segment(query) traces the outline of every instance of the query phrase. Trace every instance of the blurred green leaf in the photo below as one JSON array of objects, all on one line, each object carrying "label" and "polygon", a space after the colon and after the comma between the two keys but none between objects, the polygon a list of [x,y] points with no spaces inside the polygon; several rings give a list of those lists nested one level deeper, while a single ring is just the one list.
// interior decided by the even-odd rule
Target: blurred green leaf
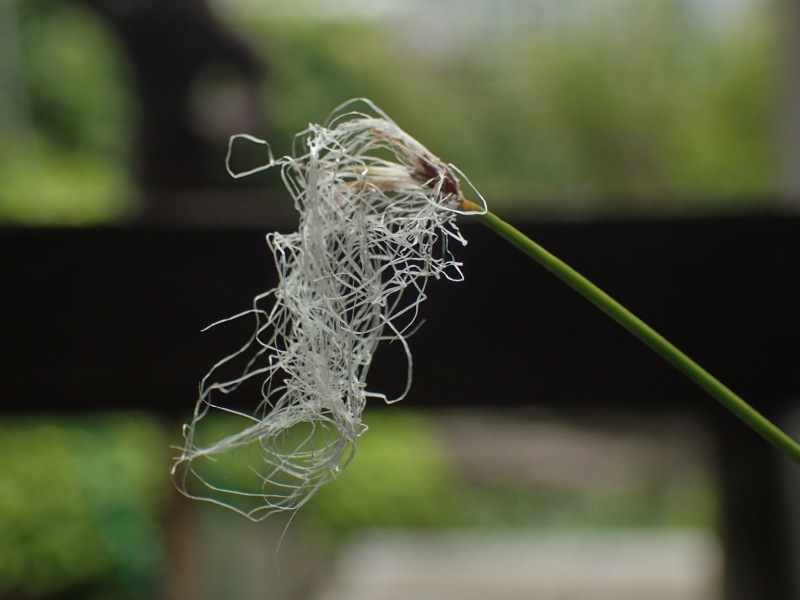
[{"label": "blurred green leaf", "polygon": [[161,573],[162,550],[158,520],[166,499],[167,483],[166,437],[156,420],[142,415],[90,415],[69,420],[53,417],[6,417],[0,421],[0,453],[5,467],[0,475],[0,594],[16,592],[33,596],[52,595],[79,588],[85,591],[110,585],[132,597],[146,597],[154,588]]}]

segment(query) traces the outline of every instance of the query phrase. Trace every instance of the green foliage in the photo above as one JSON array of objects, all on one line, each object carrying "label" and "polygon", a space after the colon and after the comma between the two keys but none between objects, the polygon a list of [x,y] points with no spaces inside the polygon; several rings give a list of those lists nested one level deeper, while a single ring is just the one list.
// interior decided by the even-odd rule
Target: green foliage
[{"label": "green foliage", "polygon": [[0,421],[0,452],[4,467],[0,475],[0,595],[48,596],[81,589],[87,598],[111,589],[127,597],[147,597],[155,588],[161,567],[161,542],[157,519],[165,499],[166,443],[163,431],[151,418],[135,415],[94,415],[72,420],[37,417],[9,417]]},{"label": "green foliage", "polygon": [[[615,0],[595,15],[577,15],[553,29],[520,30],[506,42],[497,31],[476,32],[470,46],[439,55],[429,55],[410,45],[395,23],[347,18],[297,20],[285,6],[237,15],[234,3],[223,16],[262,53],[270,68],[263,92],[270,130],[253,133],[269,138],[276,153],[288,153],[292,135],[351,97],[369,96],[409,132],[441,156],[458,164],[498,210],[591,207],[643,210],[731,208],[769,198],[776,190],[776,174],[778,27],[765,5],[735,26],[713,27],[694,18],[681,2]],[[78,6],[51,0],[15,0],[20,42],[22,72],[0,96],[13,116],[0,123],[0,219],[36,223],[95,222],[122,216],[133,193],[128,171],[135,106],[120,49],[104,25]]]},{"label": "green foliage", "polygon": [[[8,118],[0,121],[0,220],[42,224],[99,222],[118,217],[126,210],[131,194],[131,186],[127,166],[134,116],[120,51],[110,33],[86,8],[67,3],[44,0],[15,1],[6,11],[13,21],[6,27],[15,27],[18,45],[8,48],[4,67],[11,75],[5,95],[0,92],[0,104],[5,104]],[[15,39],[9,38],[4,43],[11,46]]]},{"label": "green foliage", "polygon": [[535,484],[522,481],[488,485],[471,483],[447,451],[433,420],[419,413],[394,407],[390,410],[367,413],[370,429],[359,439],[358,451],[348,468],[333,482],[326,484],[312,500],[300,509],[297,521],[335,538],[370,528],[476,528],[511,529],[526,528],[553,529],[558,528],[713,527],[716,519],[715,495],[710,479],[702,470],[677,472],[673,478],[631,477],[628,481],[575,489],[569,486]]},{"label": "green foliage", "polygon": [[340,535],[371,527],[444,527],[467,524],[465,517],[469,498],[463,493],[465,486],[448,460],[430,420],[419,414],[407,411],[393,409],[390,414],[384,411],[369,415],[370,428],[359,440],[358,451],[348,468],[334,481],[326,485],[299,513],[301,520],[331,534]]},{"label": "green foliage", "polygon": [[289,136],[310,121],[322,119],[332,107],[351,96],[370,96],[409,132],[447,160],[454,160],[496,207],[554,206],[563,201],[581,205],[593,202],[607,208],[722,208],[761,200],[774,192],[776,128],[773,115],[777,57],[775,24],[762,13],[734,28],[718,31],[701,24],[675,2],[638,3],[619,1],[614,16],[565,25],[560,34],[518,36],[514,42],[489,47],[484,56],[481,44],[445,61],[430,60],[399,44],[400,37],[372,22],[249,22],[251,31],[273,62],[269,90],[277,151],[287,148]]},{"label": "green foliage", "polygon": [[[45,597],[79,592],[81,597],[152,598],[163,572],[163,547],[159,522],[168,490],[167,437],[159,423],[144,415],[106,414],[76,418],[13,417],[0,421],[0,452],[4,467],[0,479],[0,596]],[[295,516],[296,526],[313,528],[322,541],[332,541],[367,528],[521,528],[673,526],[712,527],[715,516],[714,490],[709,476],[701,470],[682,470],[673,477],[636,478],[578,489],[565,486],[512,482],[492,485],[471,483],[444,446],[434,420],[417,412],[397,407],[367,412],[370,428],[360,439],[356,457],[338,479],[325,485]],[[222,434],[237,423],[219,418],[213,435]],[[232,486],[247,472],[225,469]]]}]

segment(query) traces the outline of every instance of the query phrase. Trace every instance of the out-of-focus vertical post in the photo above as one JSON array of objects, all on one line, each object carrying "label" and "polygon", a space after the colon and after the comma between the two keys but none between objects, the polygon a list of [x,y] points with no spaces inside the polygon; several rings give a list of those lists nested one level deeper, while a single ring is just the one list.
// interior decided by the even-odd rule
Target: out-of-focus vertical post
[{"label": "out-of-focus vertical post", "polygon": [[788,205],[800,208],[800,0],[779,0],[774,8],[780,12],[778,21],[781,25],[781,71],[779,106],[778,148],[779,158],[778,171],[781,201]]}]

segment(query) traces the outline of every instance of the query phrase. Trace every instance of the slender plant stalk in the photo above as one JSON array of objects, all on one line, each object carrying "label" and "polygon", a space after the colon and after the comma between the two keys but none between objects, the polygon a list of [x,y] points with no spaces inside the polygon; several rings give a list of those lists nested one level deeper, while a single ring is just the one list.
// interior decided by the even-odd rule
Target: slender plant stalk
[{"label": "slender plant stalk", "polygon": [[[692,360],[657,332],[589,280],[515,228],[489,211],[477,217],[488,227],[563,281],[638,338],[689,378],[764,438],[800,464],[800,445],[736,394]],[[461,207],[469,211],[481,210],[478,206],[464,199]]]}]

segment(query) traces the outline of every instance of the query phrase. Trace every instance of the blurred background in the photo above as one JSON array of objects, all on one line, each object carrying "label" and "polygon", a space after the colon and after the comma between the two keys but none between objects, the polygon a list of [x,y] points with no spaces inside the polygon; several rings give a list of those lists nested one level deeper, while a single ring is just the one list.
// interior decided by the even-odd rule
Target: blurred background
[{"label": "blurred background", "polygon": [[[682,218],[791,211],[798,186],[793,165],[798,136],[793,53],[798,32],[793,2],[773,0],[6,0],[0,3],[0,220],[6,232],[23,228],[237,227],[287,225],[291,208],[273,173],[233,182],[223,168],[228,135],[244,131],[269,140],[276,154],[289,153],[292,136],[351,97],[369,97],[413,136],[466,173],[496,211],[512,219],[584,220]],[[679,411],[632,413],[600,408],[574,414],[536,403],[506,410],[425,409],[425,397],[410,406],[366,411],[368,426],[353,464],[289,521],[278,518],[255,525],[224,511],[177,497],[167,473],[182,420],[150,411],[113,410],[74,412],[65,398],[62,412],[0,414],[0,599],[76,598],[273,599],[584,598],[713,600],[723,595],[716,451],[703,422]],[[252,165],[266,160],[258,148],[242,159]],[[210,364],[198,364],[197,380]]]},{"label": "blurred background", "polygon": [[780,184],[780,133],[785,130],[787,12],[778,0],[516,0],[488,1],[228,0],[157,2],[14,0],[3,2],[1,122],[2,144],[0,219],[20,224],[100,223],[129,216],[141,208],[142,190],[185,192],[186,187],[233,186],[218,158],[231,131],[246,130],[268,138],[278,154],[288,152],[292,135],[351,97],[368,96],[438,154],[456,162],[500,211],[568,212],[581,211],[731,211],[773,199]]}]

